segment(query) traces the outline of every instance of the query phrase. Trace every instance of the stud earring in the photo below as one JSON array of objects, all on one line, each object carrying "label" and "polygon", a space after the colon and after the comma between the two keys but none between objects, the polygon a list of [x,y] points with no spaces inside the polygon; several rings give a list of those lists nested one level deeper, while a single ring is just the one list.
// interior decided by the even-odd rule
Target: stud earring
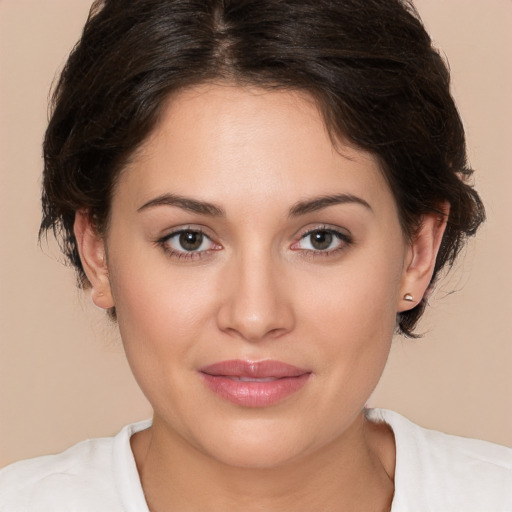
[{"label": "stud earring", "polygon": [[410,293],[406,293],[403,298],[403,300],[410,302],[413,302],[414,301],[413,297]]}]

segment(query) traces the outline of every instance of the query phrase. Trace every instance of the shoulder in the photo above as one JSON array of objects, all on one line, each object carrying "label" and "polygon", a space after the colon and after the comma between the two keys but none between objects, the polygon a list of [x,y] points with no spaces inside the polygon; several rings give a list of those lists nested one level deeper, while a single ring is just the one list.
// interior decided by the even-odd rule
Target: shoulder
[{"label": "shoulder", "polygon": [[372,410],[369,414],[371,420],[376,421],[381,420],[390,425],[395,435],[396,449],[395,498],[392,511],[411,510],[411,506],[416,510],[462,510],[466,512],[488,510],[495,512],[512,511],[512,449],[484,441],[455,436],[432,430],[421,428],[395,412],[383,410]]},{"label": "shoulder", "polygon": [[78,512],[93,510],[115,512],[121,509],[118,485],[119,475],[116,466],[116,459],[125,455],[116,452],[116,446],[123,451],[129,450],[129,436],[140,424],[126,426],[116,437],[92,439],[80,442],[62,453],[34,458],[17,462],[6,467],[0,471],[0,510],[12,512],[56,512],[72,510]]},{"label": "shoulder", "polygon": [[[89,500],[91,490],[100,497],[108,502],[109,486],[111,489],[112,460],[111,456],[112,446],[112,439],[107,438],[84,441],[59,454],[40,457],[18,462],[4,468],[0,474],[0,508],[11,511],[48,510],[61,510],[63,499],[68,505],[70,510],[81,510],[81,506]],[[84,482],[87,482],[88,494]]]}]

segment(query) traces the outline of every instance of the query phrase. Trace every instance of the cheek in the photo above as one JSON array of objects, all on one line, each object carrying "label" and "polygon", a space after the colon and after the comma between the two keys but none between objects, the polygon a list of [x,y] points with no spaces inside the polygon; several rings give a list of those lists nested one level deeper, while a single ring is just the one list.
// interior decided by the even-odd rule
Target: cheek
[{"label": "cheek", "polygon": [[373,286],[365,290],[358,288],[357,295],[353,294],[347,286],[344,292],[330,293],[330,300],[318,300],[315,311],[310,311],[308,330],[310,338],[316,340],[315,347],[319,360],[325,363],[327,372],[333,372],[339,379],[349,382],[351,387],[357,387],[358,382],[364,383],[371,380],[368,384],[371,388],[378,381],[388,356],[395,325],[395,310],[390,305],[391,300],[383,301],[372,292]]},{"label": "cheek", "polygon": [[204,289],[200,282],[190,278],[185,279],[177,273],[164,275],[147,272],[138,272],[129,277],[122,275],[119,268],[113,281],[113,291],[120,328],[126,332],[130,337],[142,336],[158,343],[159,341],[168,346],[170,339],[178,341],[198,327],[204,324],[206,314],[214,308],[210,298],[204,293]]},{"label": "cheek", "polygon": [[347,333],[360,334],[353,341],[362,337],[370,340],[372,332],[379,339],[378,332],[388,336],[394,325],[396,313],[396,303],[401,280],[402,270],[401,260],[393,255],[383,255],[372,257],[371,252],[367,258],[358,257],[347,259],[346,263],[321,273],[305,272],[302,278],[301,295],[302,317],[310,319],[321,332],[337,332],[342,338]]},{"label": "cheek", "polygon": [[153,379],[170,379],[168,367],[172,366],[176,369],[180,364],[184,370],[192,365],[197,342],[203,330],[211,325],[214,307],[210,294],[204,293],[208,285],[199,269],[178,269],[170,266],[163,255],[134,250],[131,258],[124,257],[122,252],[110,258],[112,288],[121,336],[130,365],[140,385],[144,387],[143,381]]},{"label": "cheek", "polygon": [[181,424],[178,411],[183,411],[184,388],[190,380],[200,356],[205,331],[212,332],[211,324],[212,306],[198,290],[199,286],[190,286],[190,280],[186,283],[177,276],[156,276],[149,272],[136,272],[136,277],[126,278],[123,267],[119,267],[113,280],[113,287],[120,332],[127,359],[133,374],[141,389],[155,410],[166,416],[173,417],[173,423]]},{"label": "cheek", "polygon": [[371,257],[367,259],[357,258],[329,273],[329,279],[310,275],[304,275],[304,288],[309,289],[311,293],[301,295],[304,297],[302,314],[303,326],[307,331],[306,339],[316,340],[313,344],[317,359],[325,364],[325,375],[334,375],[332,393],[341,393],[348,388],[354,390],[354,398],[365,401],[377,383],[384,368],[389,352],[394,330],[396,317],[396,303],[400,282],[402,266],[400,259],[391,254],[387,257],[381,253],[380,258]]}]

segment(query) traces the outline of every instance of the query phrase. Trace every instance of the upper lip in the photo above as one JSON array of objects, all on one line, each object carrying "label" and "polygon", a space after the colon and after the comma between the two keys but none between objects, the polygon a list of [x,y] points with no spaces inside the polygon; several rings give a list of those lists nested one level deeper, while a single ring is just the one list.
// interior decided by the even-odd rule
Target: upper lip
[{"label": "upper lip", "polygon": [[297,377],[302,375],[311,373],[310,371],[284,362],[273,360],[256,361],[234,360],[228,360],[215,363],[201,368],[200,372],[213,376],[240,377],[260,379],[261,378],[276,378]]}]

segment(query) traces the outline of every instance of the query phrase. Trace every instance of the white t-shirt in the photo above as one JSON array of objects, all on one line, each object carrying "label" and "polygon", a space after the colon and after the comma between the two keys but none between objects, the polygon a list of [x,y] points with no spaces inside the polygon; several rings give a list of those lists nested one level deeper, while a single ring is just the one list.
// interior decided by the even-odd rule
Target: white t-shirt
[{"label": "white t-shirt", "polygon": [[[395,493],[391,512],[512,512],[512,449],[487,442],[448,435],[419,427],[397,413],[380,409],[371,409],[368,414],[371,421],[384,421],[390,425],[394,433],[396,445]],[[94,439],[81,442],[62,453],[18,462],[0,470],[0,512],[149,512],[140,482],[130,445],[131,434],[151,426],[150,420],[125,426],[115,437]]]}]

